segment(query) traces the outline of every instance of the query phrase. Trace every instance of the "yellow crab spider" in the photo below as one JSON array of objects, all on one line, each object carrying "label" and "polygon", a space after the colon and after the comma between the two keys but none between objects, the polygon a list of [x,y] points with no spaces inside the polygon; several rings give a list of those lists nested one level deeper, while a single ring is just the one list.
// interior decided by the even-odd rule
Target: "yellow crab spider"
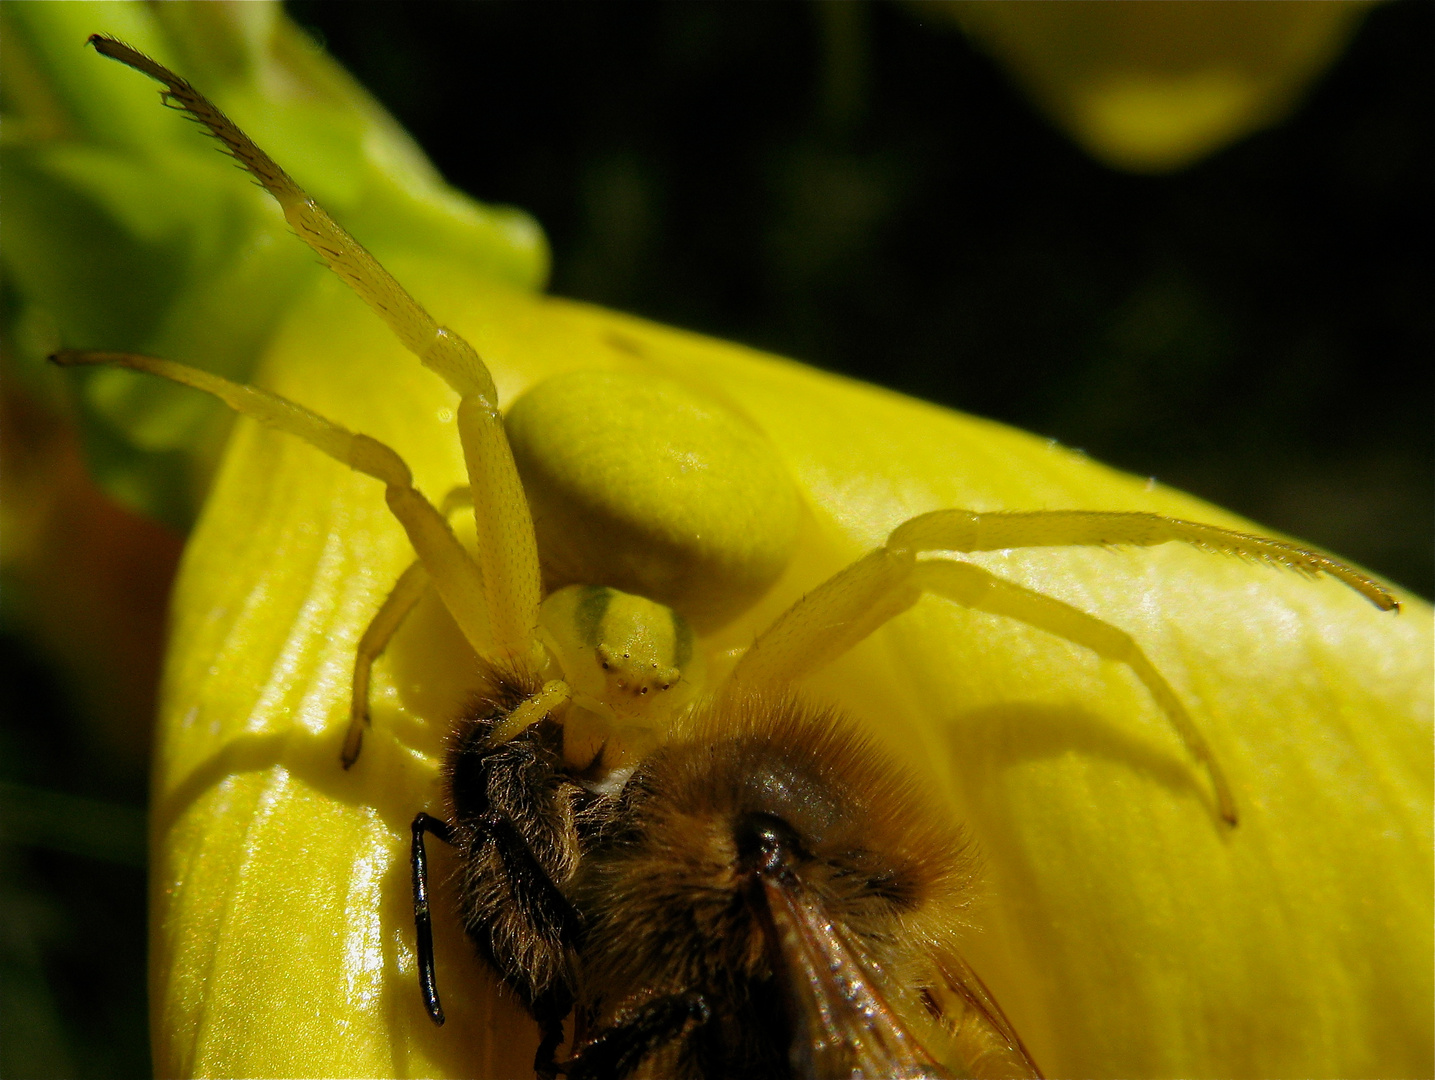
[{"label": "yellow crab spider", "polygon": [[[686,585],[655,586],[651,599],[628,591],[629,582],[695,575],[693,551],[642,552],[653,566],[615,572],[617,580],[556,581],[547,551],[542,562],[530,498],[543,499],[542,490],[526,492],[513,447],[521,443],[540,473],[546,467],[564,480],[564,449],[524,440],[502,414],[493,378],[473,346],[437,322],[367,251],[206,98],[158,63],[113,39],[95,35],[95,48],[164,84],[163,96],[199,120],[277,201],[290,225],[392,330],[400,342],[460,395],[455,415],[470,485],[437,507],[415,488],[409,468],[394,450],[279,397],[184,365],[135,354],[64,351],[53,357],[59,364],[114,364],[154,374],[217,396],[238,413],[295,435],[353,469],[384,482],[388,506],[408,535],[417,559],[402,575],[361,638],[356,662],[352,714],[341,756],[346,767],[359,755],[371,665],[425,590],[434,589],[475,653],[497,667],[524,671],[539,689],[512,711],[490,738],[499,744],[546,717],[564,723],[564,756],[570,765],[621,778],[701,693],[782,689],[833,660],[930,592],[962,606],[1014,618],[1129,666],[1208,774],[1220,817],[1235,825],[1238,813],[1222,769],[1175,691],[1128,634],[1092,615],[951,557],[956,554],[1026,547],[1151,545],[1177,541],[1314,575],[1329,574],[1388,611],[1399,604],[1384,586],[1324,554],[1279,541],[1148,513],[1067,511],[977,513],[955,508],[924,514],[896,526],[884,545],[809,592],[760,633],[718,687],[702,690],[701,660],[686,613],[707,629],[735,613],[692,596]],[[771,544],[735,552],[715,581],[749,605],[774,581],[791,552],[797,501],[761,449],[738,449],[744,472],[767,472],[761,486],[777,503]],[[581,423],[580,395],[593,389],[579,381],[548,393],[558,411]],[[722,419],[693,425],[694,437],[740,442],[751,435]],[[476,536],[472,552],[454,535],[448,516],[471,503]],[[685,403],[681,390],[629,385],[624,389]],[[560,587],[543,596],[544,577]]]}]

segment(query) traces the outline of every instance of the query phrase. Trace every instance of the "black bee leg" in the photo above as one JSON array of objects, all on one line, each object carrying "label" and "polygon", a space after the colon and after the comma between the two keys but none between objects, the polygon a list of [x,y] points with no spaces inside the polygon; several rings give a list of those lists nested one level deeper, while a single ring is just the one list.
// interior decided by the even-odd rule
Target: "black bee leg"
[{"label": "black bee leg", "polygon": [[558,1046],[562,1043],[564,1035],[564,1019],[572,1010],[572,997],[566,990],[552,992],[534,1003],[533,1012],[540,1028],[541,1041],[534,1058],[534,1068],[537,1080],[555,1080],[560,1068],[555,1057]]},{"label": "black bee leg", "polygon": [[597,1080],[601,1078],[619,1080],[630,1075],[653,1051],[706,1023],[712,1012],[703,996],[695,991],[653,999],[621,1023],[599,1031],[578,1047],[566,1067],[569,1080]]},{"label": "black bee leg", "polygon": [[426,831],[445,843],[452,843],[451,829],[447,823],[424,812],[419,812],[412,823],[411,869],[416,933],[416,947],[420,986],[427,1012],[435,1025],[442,1025],[445,1019],[435,984],[433,943],[427,879],[427,865],[424,837]]},{"label": "black bee leg", "polygon": [[496,810],[490,810],[479,822],[499,851],[512,886],[532,918],[555,930],[559,941],[574,948],[582,937],[581,921],[576,911],[539,860],[513,820]]}]

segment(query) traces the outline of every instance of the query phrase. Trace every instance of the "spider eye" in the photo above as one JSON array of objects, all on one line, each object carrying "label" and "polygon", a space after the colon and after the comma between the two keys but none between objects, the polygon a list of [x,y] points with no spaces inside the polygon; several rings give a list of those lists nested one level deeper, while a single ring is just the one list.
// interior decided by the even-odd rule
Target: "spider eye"
[{"label": "spider eye", "polygon": [[614,727],[595,736],[626,742],[628,729],[658,734],[669,727],[677,713],[688,705],[702,685],[702,656],[694,647],[694,637],[686,621],[675,611],[651,600],[604,586],[569,586],[552,592],[540,609],[540,624],[544,639],[575,699]]}]

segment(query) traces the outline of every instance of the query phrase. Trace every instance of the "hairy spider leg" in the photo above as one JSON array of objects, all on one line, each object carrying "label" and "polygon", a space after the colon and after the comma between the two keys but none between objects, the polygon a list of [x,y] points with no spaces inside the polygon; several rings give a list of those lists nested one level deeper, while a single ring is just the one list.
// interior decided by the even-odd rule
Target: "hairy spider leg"
[{"label": "hairy spider leg", "polygon": [[1193,757],[1204,765],[1210,775],[1220,816],[1234,826],[1238,816],[1225,774],[1175,692],[1128,633],[1060,601],[1006,581],[978,567],[948,559],[917,560],[925,552],[968,552],[1029,546],[1146,545],[1178,541],[1311,574],[1329,574],[1361,593],[1383,610],[1398,609],[1398,602],[1382,585],[1326,555],[1283,542],[1153,514],[1067,511],[980,514],[954,508],[912,518],[892,531],[887,544],[844,569],[798,601],[757,638],[728,678],[736,683],[783,684],[799,679],[840,656],[890,619],[911,607],[924,592],[932,592],[962,605],[1017,619],[1127,665],[1145,686]]},{"label": "hairy spider leg", "polygon": [[128,65],[164,85],[163,98],[178,105],[207,128],[278,203],[288,223],[391,329],[404,346],[459,393],[457,423],[473,495],[477,533],[476,549],[492,642],[488,656],[529,664],[533,655],[541,588],[536,544],[531,517],[498,408],[497,390],[489,370],[472,346],[455,332],[438,324],[362,245],[337,223],[279,166],[214,105],[187,82],[152,59],[113,38],[95,34],[88,40],[101,54]]}]

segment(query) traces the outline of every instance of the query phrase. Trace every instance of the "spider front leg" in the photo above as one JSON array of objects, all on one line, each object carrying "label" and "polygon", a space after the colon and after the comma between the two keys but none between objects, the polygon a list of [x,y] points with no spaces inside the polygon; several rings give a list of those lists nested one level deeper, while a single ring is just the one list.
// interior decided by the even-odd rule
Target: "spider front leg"
[{"label": "spider front leg", "polygon": [[1329,575],[1361,594],[1381,610],[1398,610],[1399,602],[1382,584],[1324,553],[1266,537],[1146,512],[1052,511],[978,513],[954,508],[920,515],[898,526],[888,538],[887,548],[903,550],[973,552],[1025,547],[1118,546],[1149,546],[1178,541],[1202,549],[1290,569],[1308,576]]},{"label": "spider front leg", "polygon": [[1029,546],[1151,545],[1175,540],[1304,572],[1334,576],[1385,610],[1399,608],[1396,600],[1382,585],[1324,554],[1279,541],[1153,514],[1068,511],[982,514],[956,509],[923,514],[895,528],[885,545],[834,576],[798,601],[756,640],[729,677],[735,683],[783,684],[801,678],[839,656],[930,591],[967,607],[1017,619],[1127,665],[1147,689],[1189,751],[1209,772],[1220,816],[1234,826],[1238,815],[1223,771],[1177,695],[1134,640],[1121,629],[1058,600],[1008,582],[972,564],[943,559],[919,561],[918,554],[929,552],[969,552]]},{"label": "spider front leg", "polygon": [[[504,428],[494,379],[476,350],[458,334],[442,325],[350,234],[327,214],[294,179],[189,82],[122,42],[104,35],[92,35],[88,42],[103,55],[128,65],[165,86],[161,96],[203,124],[228,152],[275,199],[291,227],[390,329],[403,346],[447,382],[460,398],[456,416],[475,506],[477,566],[481,575],[452,564],[456,542],[427,550],[415,543],[416,550],[466,635],[477,612],[487,614],[480,655],[521,664],[533,663],[540,587],[538,554],[531,517]],[[409,530],[409,518],[438,516],[430,504],[425,511],[395,505],[396,491],[401,502],[410,503],[404,489],[413,490],[404,465],[390,449],[378,473],[346,455],[350,448],[334,431],[351,440],[359,456],[379,445],[304,412],[310,433],[287,426],[334,456],[389,483],[390,505]],[[247,411],[201,379],[179,378],[152,365],[144,368],[215,393],[240,411]],[[248,414],[285,428],[259,408]],[[462,619],[450,601],[452,596],[467,609]],[[454,593],[461,578],[466,593],[461,599]],[[343,444],[337,453],[324,442]],[[327,427],[316,431],[314,420]]]},{"label": "spider front leg", "polygon": [[386,503],[407,534],[414,551],[467,641],[479,655],[492,657],[496,653],[487,612],[483,573],[454,535],[445,516],[414,487],[410,470],[394,449],[368,436],[357,434],[278,395],[237,383],[190,366],[139,354],[63,350],[49,358],[60,366],[110,364],[152,374],[211,394],[242,415],[298,437],[343,464],[385,483]]},{"label": "spider front leg", "polygon": [[[484,588],[491,576],[503,577],[504,567],[489,567],[483,572],[453,534],[444,511],[437,509],[413,485],[409,468],[392,448],[366,435],[354,433],[278,395],[240,384],[186,365],[137,354],[65,350],[50,357],[58,365],[112,364],[154,374],[214,395],[240,414],[301,438],[338,461],[386,483],[386,503],[405,530],[419,559],[404,572],[362,637],[357,654],[351,716],[341,757],[346,769],[357,757],[367,716],[368,679],[373,662],[431,582],[474,652],[492,662],[504,660],[526,669],[536,660],[537,604],[529,617],[519,615],[527,601],[511,603],[507,610],[509,645],[497,640],[491,606],[494,590]],[[565,703],[570,695],[566,685],[554,679],[506,716],[499,741],[512,737]],[[482,458],[476,462],[480,475],[502,474],[501,467],[487,469]],[[464,503],[464,497],[451,495],[445,501],[446,512]],[[508,561],[520,567],[527,561],[521,550]]]}]

